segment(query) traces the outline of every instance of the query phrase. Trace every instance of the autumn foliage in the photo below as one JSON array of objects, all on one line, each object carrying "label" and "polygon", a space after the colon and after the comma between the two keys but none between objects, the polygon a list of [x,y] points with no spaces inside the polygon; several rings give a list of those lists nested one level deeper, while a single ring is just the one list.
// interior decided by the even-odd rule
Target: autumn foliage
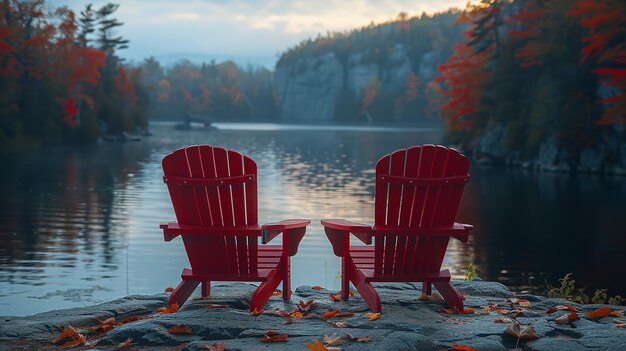
[{"label": "autumn foliage", "polygon": [[[115,54],[116,45],[109,46],[105,51],[102,42],[90,39],[79,40],[82,29],[74,12],[66,7],[53,9],[41,0],[31,0],[27,1],[7,0],[0,7],[0,96],[0,145],[12,144],[21,140],[32,142],[89,141],[106,132],[118,132],[146,125],[139,115],[136,92],[137,84],[127,72],[132,68],[124,68]],[[109,13],[97,11],[98,19],[104,22],[116,7]]]},{"label": "autumn foliage", "polygon": [[454,46],[454,51],[445,64],[439,65],[440,75],[437,80],[440,84],[439,90],[445,99],[441,108],[453,141],[468,144],[496,128],[503,128],[503,145],[510,150],[521,150],[527,157],[536,155],[542,142],[552,136],[574,157],[585,147],[599,147],[613,131],[610,127],[626,122],[626,15],[626,1],[574,0],[557,1],[517,0],[511,1],[483,0],[471,4],[457,20],[460,26],[466,26],[465,39]]}]

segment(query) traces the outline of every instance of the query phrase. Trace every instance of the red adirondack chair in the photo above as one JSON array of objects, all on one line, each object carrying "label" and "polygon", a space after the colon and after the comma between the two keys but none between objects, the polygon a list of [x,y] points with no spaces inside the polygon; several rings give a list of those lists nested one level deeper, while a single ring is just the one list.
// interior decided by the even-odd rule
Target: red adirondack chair
[{"label": "red adirondack chair", "polygon": [[[395,151],[381,158],[376,165],[375,212],[374,226],[338,219],[323,219],[321,222],[332,245],[334,254],[342,258],[342,299],[349,299],[349,282],[354,285],[373,312],[381,312],[381,300],[370,282],[423,282],[422,291],[430,296],[432,283],[448,304],[463,311],[463,297],[450,283],[450,271],[440,270],[450,236],[466,242],[472,226],[454,222],[464,186],[469,178],[469,161],[457,151],[442,146],[424,145]],[[349,246],[349,232],[364,243],[372,246]]]},{"label": "red adirondack chair", "polygon": [[[169,304],[178,303],[181,307],[198,285],[202,283],[201,296],[210,295],[210,281],[255,281],[261,283],[252,295],[250,310],[261,309],[282,280],[283,299],[288,300],[290,296],[290,257],[296,254],[300,242],[304,236],[309,220],[294,219],[259,225],[257,215],[257,165],[252,159],[237,152],[207,145],[196,145],[176,150],[163,158],[164,181],[167,185],[178,222],[161,223],[166,242],[181,235],[192,269],[183,269],[182,281],[170,296]],[[282,245],[257,245],[261,235],[263,244],[267,243],[283,232]]]}]

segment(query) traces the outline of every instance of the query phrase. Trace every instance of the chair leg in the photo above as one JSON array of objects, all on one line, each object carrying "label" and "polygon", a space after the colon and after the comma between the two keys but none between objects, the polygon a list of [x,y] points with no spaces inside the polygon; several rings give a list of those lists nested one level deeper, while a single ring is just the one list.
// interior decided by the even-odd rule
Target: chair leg
[{"label": "chair leg", "polygon": [[268,275],[267,280],[263,281],[257,288],[252,295],[250,306],[250,311],[252,312],[256,310],[262,310],[265,304],[281,282],[280,269],[283,268],[279,266]]},{"label": "chair leg", "polygon": [[351,280],[350,274],[348,270],[349,264],[349,258],[343,257],[342,256],[341,283],[341,292],[340,290],[342,300],[348,300],[349,298],[349,294],[350,278]]},{"label": "chair leg", "polygon": [[449,281],[442,281],[440,282],[434,282],[432,283],[444,299],[449,306],[457,308],[459,311],[463,311],[464,307],[463,298],[461,294],[455,289]]},{"label": "chair leg", "polygon": [[187,280],[183,280],[176,288],[172,293],[169,299],[168,305],[173,305],[171,304],[176,303],[180,306],[182,306],[190,296],[196,288],[199,285],[200,281]]},{"label": "chair leg", "polygon": [[283,258],[285,261],[282,272],[282,279],[283,295],[282,293],[283,300],[287,301],[290,300],[291,294],[291,288],[290,261],[290,256],[285,256],[287,257]]},{"label": "chair leg", "polygon": [[211,288],[210,285],[210,281],[202,281],[202,297],[205,297],[210,296],[210,292]]},{"label": "chair leg", "polygon": [[355,265],[351,262],[348,262],[347,270],[350,274],[351,280],[356,289],[364,300],[372,312],[376,313],[380,313],[382,311],[380,298],[378,294],[374,288],[370,283],[366,281],[366,277],[361,271],[357,270]]},{"label": "chair leg", "polygon": [[422,282],[422,293],[423,293],[428,296],[432,295],[432,287],[431,282]]}]

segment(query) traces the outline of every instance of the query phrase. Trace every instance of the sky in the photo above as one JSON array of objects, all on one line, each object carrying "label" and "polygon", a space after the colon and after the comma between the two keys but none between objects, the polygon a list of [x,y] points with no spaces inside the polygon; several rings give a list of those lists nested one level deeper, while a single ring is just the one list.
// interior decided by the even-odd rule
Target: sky
[{"label": "sky", "polygon": [[145,58],[152,56],[162,61],[175,60],[187,57],[193,60],[209,60],[214,57],[218,62],[227,59],[234,59],[240,63],[246,61],[271,67],[281,52],[303,40],[321,33],[349,30],[367,25],[372,22],[378,23],[393,19],[402,11],[412,16],[425,12],[429,14],[446,10],[451,7],[463,8],[468,0],[360,0],[356,1],[328,0],[305,1],[301,0],[201,0],[179,1],[155,0],[98,1],[78,0],[53,0],[46,3],[53,7],[68,6],[78,13],[89,3],[93,3],[96,9],[110,1],[121,4],[115,16],[124,23],[118,33],[131,41],[129,47],[118,54],[132,61],[141,61]]}]

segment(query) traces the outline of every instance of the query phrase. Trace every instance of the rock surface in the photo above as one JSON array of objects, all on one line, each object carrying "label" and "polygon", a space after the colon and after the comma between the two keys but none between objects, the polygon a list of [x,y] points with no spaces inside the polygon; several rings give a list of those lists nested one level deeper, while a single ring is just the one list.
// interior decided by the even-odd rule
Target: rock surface
[{"label": "rock surface", "polygon": [[[540,338],[532,341],[520,340],[518,347],[527,350],[622,350],[626,334],[626,329],[618,328],[614,321],[625,319],[611,316],[598,319],[589,319],[584,313],[600,306],[571,304],[578,308],[581,319],[560,326],[554,321],[563,311],[547,314],[546,309],[568,302],[529,295],[517,296],[528,300],[531,306],[516,317],[501,314],[492,309],[486,314],[479,314],[490,303],[504,309],[520,309],[519,304],[508,301],[514,294],[501,284],[481,281],[453,283],[464,294],[466,307],[475,309],[475,313],[459,314],[442,313],[444,303],[434,297],[429,301],[418,301],[421,284],[391,283],[376,285],[383,304],[383,312],[379,319],[371,321],[363,317],[368,309],[358,294],[347,301],[334,302],[327,296],[332,291],[312,289],[309,285],[297,288],[291,301],[286,303],[279,297],[272,297],[266,306],[266,312],[255,317],[248,312],[250,296],[256,287],[241,283],[214,286],[211,297],[190,300],[177,313],[156,315],[155,310],[166,305],[167,295],[131,296],[94,306],[48,312],[26,317],[0,317],[0,350],[32,350],[61,348],[50,341],[60,334],[57,326],[72,325],[87,336],[87,345],[77,347],[84,349],[114,349],[116,345],[132,337],[131,349],[182,350],[199,350],[219,342],[229,350],[304,350],[306,343],[332,334],[374,337],[372,342],[345,341],[340,347],[344,350],[445,350],[454,344],[467,345],[479,350],[506,350],[515,348],[518,339],[503,332],[510,324],[494,323],[495,318],[504,317],[515,319],[524,326],[532,325]],[[95,318],[105,319],[113,316],[118,322],[129,316],[146,316],[154,317],[120,325],[104,334],[89,333],[88,328],[100,324]],[[293,311],[298,301],[314,299],[317,306],[308,313],[308,318],[292,318],[293,324],[283,324],[288,319],[270,310]],[[290,336],[286,342],[264,343],[259,340],[269,328]],[[324,319],[319,316],[331,309],[355,312],[354,316]],[[177,325],[191,326],[192,334],[170,334],[167,329]],[[335,328],[329,321],[340,321],[350,324],[347,328]],[[226,304],[229,308],[206,308],[210,304]],[[611,309],[624,309],[612,305]]]}]

